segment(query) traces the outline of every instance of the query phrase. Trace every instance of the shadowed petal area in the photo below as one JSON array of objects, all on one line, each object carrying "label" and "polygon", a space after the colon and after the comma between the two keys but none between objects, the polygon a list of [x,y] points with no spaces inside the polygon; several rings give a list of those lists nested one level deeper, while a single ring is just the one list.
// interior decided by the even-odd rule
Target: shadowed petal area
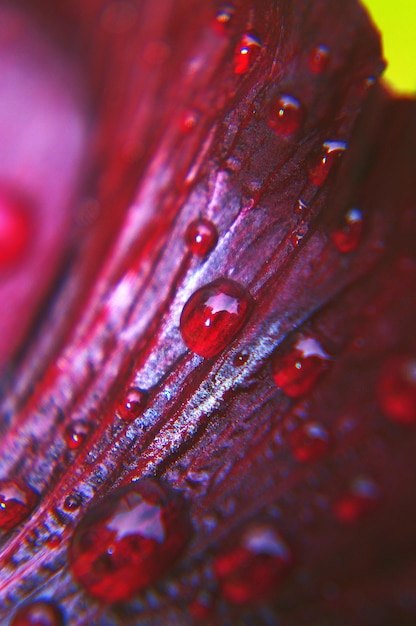
[{"label": "shadowed petal area", "polygon": [[[0,577],[0,610],[7,621],[18,602],[53,597],[71,623],[108,625],[169,624],[301,624],[361,625],[412,624],[416,609],[411,593],[415,575],[412,488],[415,480],[414,359],[416,193],[414,181],[415,102],[393,99],[375,80],[383,68],[378,37],[358,3],[335,1],[237,2],[232,5],[164,0],[158,3],[144,2],[62,3],[59,16],[43,1],[32,9],[39,23],[55,36],[70,26],[71,51],[89,78],[92,114],[87,174],[68,264],[35,331],[4,378],[2,409],[1,478],[22,481],[39,494],[39,505],[3,537]],[[107,498],[114,488],[139,488],[148,475],[188,501],[193,530],[189,546],[164,574],[122,604],[105,607],[74,580],[66,552],[88,509]],[[115,547],[110,545],[102,565],[108,585]],[[203,224],[210,243],[198,248],[194,224]],[[83,423],[81,442],[69,446],[67,434]],[[97,540],[85,534],[85,550]]]}]

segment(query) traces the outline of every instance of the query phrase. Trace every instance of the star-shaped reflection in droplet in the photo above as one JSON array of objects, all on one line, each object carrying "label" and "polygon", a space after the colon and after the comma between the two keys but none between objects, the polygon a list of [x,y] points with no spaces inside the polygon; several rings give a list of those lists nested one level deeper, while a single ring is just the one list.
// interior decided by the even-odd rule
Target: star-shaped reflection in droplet
[{"label": "star-shaped reflection in droplet", "polygon": [[142,501],[133,508],[120,512],[113,516],[111,518],[107,524],[108,528],[116,532],[118,540],[130,535],[135,535],[139,534],[146,538],[151,538],[161,543],[165,540],[165,535],[163,523],[161,519],[161,508]]}]

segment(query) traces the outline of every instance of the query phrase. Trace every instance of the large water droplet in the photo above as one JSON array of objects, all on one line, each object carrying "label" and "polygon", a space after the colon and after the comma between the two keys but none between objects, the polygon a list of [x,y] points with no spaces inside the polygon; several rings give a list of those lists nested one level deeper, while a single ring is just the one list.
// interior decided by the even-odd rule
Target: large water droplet
[{"label": "large water droplet", "polygon": [[12,268],[21,262],[25,256],[29,246],[30,240],[33,235],[33,225],[29,209],[23,201],[14,194],[5,190],[0,190],[0,272],[6,271]]},{"label": "large water droplet", "polygon": [[105,603],[113,603],[127,600],[159,580],[173,565],[180,557],[188,544],[191,534],[191,527],[187,505],[179,495],[150,479],[146,479],[117,490],[95,505],[82,520],[75,531],[70,547],[70,563],[73,574],[81,586],[91,595]]},{"label": "large water droplet", "polygon": [[183,339],[190,350],[203,357],[210,358],[218,354],[233,341],[248,319],[252,306],[252,298],[246,289],[239,284],[229,279],[220,278],[196,291],[187,302],[181,315],[180,326]]},{"label": "large water droplet", "polygon": [[322,74],[327,68],[329,64],[330,59],[330,55],[329,48],[324,45],[319,45],[314,48],[311,51],[308,58],[308,64],[311,71],[315,74]]},{"label": "large water droplet", "polygon": [[329,368],[329,357],[315,339],[310,338],[301,338],[296,344],[291,351],[285,354],[275,353],[272,359],[272,368],[274,380],[277,386],[282,389],[285,394],[292,398],[297,398],[306,394],[312,390],[321,376]]},{"label": "large water droplet", "polygon": [[185,240],[188,247],[193,254],[203,257],[210,253],[216,245],[218,237],[217,231],[213,223],[206,219],[201,218],[191,222],[187,228],[185,235]]},{"label": "large water droplet", "polygon": [[328,451],[330,444],[330,439],[328,431],[321,425],[316,422],[308,422],[303,424],[295,430],[289,436],[289,442],[294,458],[298,461],[303,463],[316,461],[324,456]]},{"label": "large water droplet", "polygon": [[344,216],[342,225],[331,233],[331,237],[339,251],[343,253],[348,253],[357,249],[361,241],[363,230],[363,219],[362,212],[356,208],[351,208]]},{"label": "large water droplet", "polygon": [[322,186],[327,178],[331,170],[334,165],[345,151],[347,147],[346,143],[342,141],[326,141],[319,152],[313,158],[308,168],[308,178],[312,184],[318,187]]},{"label": "large water droplet", "polygon": [[237,545],[226,550],[215,558],[213,566],[215,575],[223,597],[228,601],[237,605],[260,601],[276,593],[278,586],[290,568],[292,561],[291,552],[281,537],[273,527],[266,525],[253,527],[244,533]]},{"label": "large water droplet", "polygon": [[9,480],[0,480],[0,530],[10,530],[17,526],[20,522],[30,514],[36,505],[38,498],[36,492],[26,485]]},{"label": "large water droplet", "polygon": [[298,100],[292,96],[283,94],[278,97],[269,107],[267,120],[270,127],[278,134],[284,136],[290,135],[298,131],[303,121],[303,110]]},{"label": "large water droplet", "polygon": [[252,31],[243,35],[235,50],[234,57],[234,72],[239,75],[247,73],[251,68],[262,48],[262,44],[260,39],[257,34]]},{"label": "large water droplet", "polygon": [[64,620],[61,609],[55,604],[47,600],[38,600],[19,607],[11,622],[11,626],[63,626]]},{"label": "large water droplet", "polygon": [[389,358],[382,368],[380,374],[377,387],[377,394],[380,406],[385,416],[395,422],[406,425],[416,425],[416,357],[408,355],[396,355]]}]

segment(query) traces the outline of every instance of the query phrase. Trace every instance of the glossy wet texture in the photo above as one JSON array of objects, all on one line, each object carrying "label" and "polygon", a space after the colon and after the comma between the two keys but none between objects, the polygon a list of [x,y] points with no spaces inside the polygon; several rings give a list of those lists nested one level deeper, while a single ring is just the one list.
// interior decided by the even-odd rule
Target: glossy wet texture
[{"label": "glossy wet texture", "polygon": [[187,507],[178,494],[172,493],[167,488],[149,480],[145,480],[113,493],[90,510],[77,528],[72,540],[69,554],[72,571],[76,579],[87,593],[105,603],[113,603],[127,600],[157,582],[176,562],[184,551],[191,537],[191,527]]},{"label": "glossy wet texture", "polygon": [[[39,296],[42,281],[30,280],[42,304],[35,319],[22,307],[34,323],[24,340],[12,338],[19,347],[2,380],[0,474],[3,480],[22,480],[39,494],[35,507],[16,525],[0,534],[0,621],[9,624],[17,608],[42,596],[58,602],[68,623],[104,626],[166,625],[192,626],[203,619],[213,625],[310,626],[311,619],[328,626],[414,626],[415,429],[391,407],[412,405],[412,381],[388,364],[397,357],[414,360],[416,200],[414,180],[415,103],[391,98],[376,82],[382,65],[378,39],[358,5],[351,0],[239,1],[230,5],[192,0],[101,2],[35,0],[26,6],[45,39],[53,40],[48,59],[65,58],[86,76],[88,136],[81,168],[85,186],[70,185],[68,240],[61,240],[54,219],[63,215],[56,202],[48,221],[64,256],[47,261],[59,274],[46,299]],[[118,539],[105,526],[122,504],[119,489],[150,479],[161,485],[168,502],[179,501],[181,523],[170,517],[178,552],[162,541],[157,507],[148,503],[145,510],[153,520],[153,539],[143,527],[142,501],[124,513],[137,524],[133,533]],[[59,131],[51,157],[54,176],[41,176],[34,167],[18,169],[35,177],[46,200],[29,206],[44,206],[62,172],[57,159],[68,154],[61,106],[45,107]],[[269,104],[282,93],[293,96],[303,108],[302,122],[293,134],[278,134],[268,123]],[[185,240],[189,225],[204,218],[214,225],[219,239],[202,255]],[[320,45],[329,48],[328,64],[318,72],[311,68],[311,55]],[[25,133],[22,153],[40,155],[32,133]],[[89,550],[76,551],[87,525],[94,530]],[[362,213],[362,232],[357,239],[350,212],[355,207]],[[58,76],[73,94],[65,63],[58,63]],[[41,95],[48,96],[52,70],[39,82]],[[24,22],[18,47],[32,40]],[[92,427],[87,434],[77,428],[82,420]],[[190,314],[181,326],[181,315],[188,305]]]},{"label": "glossy wet texture", "polygon": [[225,278],[221,278],[201,288],[193,294],[184,307],[181,315],[180,326],[182,336],[188,348],[200,356],[210,358],[218,354],[233,341],[246,322],[253,307],[253,301],[249,293],[245,288],[234,281]]}]

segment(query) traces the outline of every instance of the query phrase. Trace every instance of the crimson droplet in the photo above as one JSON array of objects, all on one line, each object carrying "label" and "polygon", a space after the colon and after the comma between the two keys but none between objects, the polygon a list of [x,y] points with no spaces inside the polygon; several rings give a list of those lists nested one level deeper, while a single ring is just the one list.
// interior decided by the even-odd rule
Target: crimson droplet
[{"label": "crimson droplet", "polygon": [[37,495],[28,485],[19,484],[15,481],[3,480],[0,483],[0,530],[10,530],[16,526],[31,513],[37,503]]},{"label": "crimson droplet", "polygon": [[234,72],[237,74],[246,74],[252,66],[262,48],[262,44],[260,39],[256,33],[252,32],[249,32],[244,34],[236,48],[234,56]]},{"label": "crimson droplet", "polygon": [[346,213],[342,225],[331,233],[331,237],[339,251],[343,253],[348,253],[354,251],[360,243],[362,237],[363,227],[363,217],[361,212],[358,208],[353,208]]},{"label": "crimson droplet", "polygon": [[216,245],[218,237],[217,231],[213,223],[206,219],[202,218],[190,222],[185,234],[185,239],[188,247],[193,254],[203,257],[207,255]]},{"label": "crimson droplet", "polygon": [[67,445],[70,450],[74,450],[79,448],[84,442],[90,431],[90,425],[83,420],[75,420],[66,427],[64,437]]},{"label": "crimson droplet", "polygon": [[285,354],[277,353],[273,356],[272,363],[272,368],[274,380],[277,386],[282,389],[285,394],[292,398],[297,398],[306,394],[311,391],[321,376],[329,368],[329,357],[315,339],[311,338],[303,338],[298,341],[292,350]]},{"label": "crimson droplet", "polygon": [[302,425],[290,434],[289,439],[289,444],[292,450],[292,453],[295,459],[300,462],[312,462],[318,460],[326,454],[329,448],[330,442],[329,434],[325,428],[316,422],[309,422]]},{"label": "crimson droplet", "polygon": [[308,169],[308,176],[311,183],[318,187],[322,186],[327,178],[331,170],[334,165],[345,151],[347,146],[345,142],[341,141],[326,141],[319,152],[314,157]]},{"label": "crimson droplet", "polygon": [[56,604],[46,600],[38,600],[22,606],[18,609],[11,622],[11,626],[63,626],[64,620],[62,612]]},{"label": "crimson droplet", "polygon": [[127,392],[125,397],[117,409],[122,419],[128,422],[134,421],[144,410],[147,404],[148,396],[147,392],[138,388],[130,388]]},{"label": "crimson droplet", "polygon": [[191,527],[187,506],[183,499],[175,492],[169,491],[153,480],[147,479],[117,490],[95,505],[81,521],[74,534],[70,548],[70,562],[73,574],[81,586],[91,595],[105,603],[113,603],[127,600],[159,580],[177,561],[187,546],[191,533]]},{"label": "crimson droplet", "polygon": [[368,514],[373,511],[379,497],[379,490],[373,481],[367,478],[360,477],[353,482],[348,492],[337,500],[333,506],[333,514],[342,524],[355,524]]},{"label": "crimson droplet", "polygon": [[311,51],[308,60],[308,64],[311,71],[315,74],[320,74],[324,72],[328,66],[330,58],[330,55],[328,47],[324,45],[318,45]]},{"label": "crimson droplet", "polygon": [[281,95],[273,102],[269,109],[268,116],[268,124],[274,131],[280,135],[287,136],[292,134],[299,130],[303,119],[303,113],[301,105],[297,99],[289,95]]},{"label": "crimson droplet", "polygon": [[226,34],[230,27],[233,17],[235,13],[235,6],[230,3],[226,3],[219,9],[215,17],[215,26],[217,30],[220,34]]},{"label": "crimson droplet", "polygon": [[32,220],[28,208],[22,200],[13,194],[4,190],[0,190],[0,271],[7,270],[13,267],[23,259],[27,251],[29,242],[32,235]]},{"label": "crimson droplet", "polygon": [[279,585],[289,570],[292,563],[292,556],[288,547],[274,528],[267,526],[259,526],[251,529],[244,534],[237,545],[226,550],[215,558],[213,566],[216,578],[223,597],[228,601],[234,604],[239,605],[259,601],[276,594]]},{"label": "crimson droplet", "polygon": [[232,342],[246,322],[252,307],[252,298],[246,289],[239,284],[229,279],[220,278],[196,291],[190,298],[183,309],[180,322],[180,327],[183,339],[190,350],[203,357],[210,358],[216,355]]},{"label": "crimson droplet", "polygon": [[409,355],[396,355],[389,358],[382,368],[377,387],[377,393],[380,406],[385,415],[390,419],[401,424],[410,425],[416,425],[416,358]]}]

